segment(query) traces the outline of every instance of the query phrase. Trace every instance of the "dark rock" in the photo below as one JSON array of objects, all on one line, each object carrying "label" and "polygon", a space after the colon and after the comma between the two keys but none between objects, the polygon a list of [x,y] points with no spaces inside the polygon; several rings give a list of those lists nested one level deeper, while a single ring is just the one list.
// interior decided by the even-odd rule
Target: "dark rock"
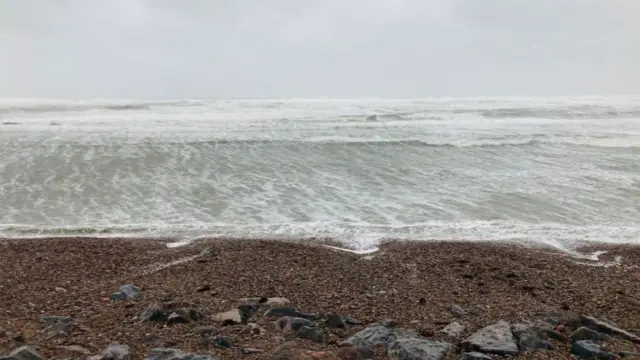
[{"label": "dark rock", "polygon": [[161,348],[166,347],[170,347],[176,345],[176,341],[170,339],[165,337],[154,335],[150,335],[148,336],[142,340],[143,343],[148,344],[154,347]]},{"label": "dark rock", "polygon": [[601,342],[605,341],[608,342],[614,340],[611,336],[586,327],[581,327],[572,333],[571,338],[573,341],[588,340],[596,342]]},{"label": "dark rock", "polygon": [[355,360],[370,359],[374,359],[375,355],[374,349],[367,347],[355,347],[352,346],[348,347],[342,347],[337,350],[336,354],[339,360]]},{"label": "dark rock", "polygon": [[275,323],[276,329],[284,333],[291,333],[291,332],[295,333],[304,326],[313,327],[313,323],[307,319],[295,317],[284,316],[279,319]]},{"label": "dark rock", "polygon": [[1,328],[0,329],[0,338],[3,338],[7,336],[7,331],[5,329]]},{"label": "dark rock", "polygon": [[115,300],[123,300],[132,299],[139,295],[141,291],[142,290],[138,287],[132,284],[128,284],[120,287],[119,291],[114,293],[110,295],[110,299]]},{"label": "dark rock", "polygon": [[390,360],[418,360],[422,359],[437,360],[443,360],[452,349],[452,345],[448,343],[424,339],[410,337],[408,338],[399,338],[388,345],[387,353]]},{"label": "dark rock", "polygon": [[44,358],[33,348],[29,346],[22,346],[12,351],[9,355],[0,357],[0,360],[44,360]]},{"label": "dark rock", "polygon": [[609,360],[613,359],[613,355],[608,352],[603,350],[599,345],[592,341],[586,340],[581,340],[572,343],[571,352],[580,358],[584,359],[597,360]]},{"label": "dark rock", "polygon": [[356,319],[350,317],[344,316],[343,317],[344,321],[349,325],[361,325],[364,324],[360,321]]},{"label": "dark rock", "polygon": [[531,331],[532,332],[525,332],[521,333],[518,337],[518,346],[521,352],[533,352],[546,349],[553,350],[553,345],[549,342],[543,339],[535,332]]},{"label": "dark rock", "polygon": [[488,354],[505,355],[515,356],[518,352],[518,347],[513,336],[511,329],[508,323],[504,321],[501,321],[497,323],[486,327],[473,334],[462,343],[463,348],[467,351],[477,351]]},{"label": "dark rock", "polygon": [[189,322],[189,320],[183,313],[179,312],[173,312],[168,316],[167,320],[167,324],[169,325],[187,323]]},{"label": "dark rock", "polygon": [[325,322],[325,325],[329,328],[346,328],[347,324],[346,319],[341,315],[337,314],[333,314],[329,316]]},{"label": "dark rock", "polygon": [[43,321],[52,324],[59,323],[57,322],[69,323],[73,322],[73,318],[66,316],[42,316],[41,319]]},{"label": "dark rock", "polygon": [[367,347],[374,347],[382,344],[386,344],[392,339],[393,335],[393,330],[386,326],[380,325],[378,326],[374,326],[368,327],[360,331],[348,338],[345,342],[354,346]]},{"label": "dark rock", "polygon": [[614,325],[596,318],[582,315],[580,317],[581,322],[584,326],[603,333],[613,335],[619,336],[627,340],[640,345],[640,337],[630,333]]},{"label": "dark rock", "polygon": [[465,328],[466,327],[457,322],[452,322],[442,329],[440,332],[447,335],[448,336],[455,338],[459,336],[464,332]]},{"label": "dark rock", "polygon": [[553,329],[543,328],[544,329],[539,329],[538,333],[541,337],[545,338],[549,338],[557,340],[564,341],[565,339],[564,335],[558,331]]},{"label": "dark rock", "polygon": [[463,353],[459,355],[456,359],[457,360],[492,360],[494,359],[484,354],[477,352],[466,352],[468,353]]},{"label": "dark rock", "polygon": [[317,343],[326,343],[326,336],[323,329],[316,327],[302,326],[295,333],[297,337],[313,341]]},{"label": "dark rock", "polygon": [[232,309],[225,312],[216,314],[212,316],[212,319],[217,322],[220,322],[222,326],[233,325],[242,323],[242,315],[239,309]]},{"label": "dark rock", "polygon": [[160,322],[166,320],[166,315],[158,303],[152,303],[142,312],[139,318],[141,322]]},{"label": "dark rock", "polygon": [[207,343],[212,346],[219,348],[232,348],[233,345],[229,339],[223,336],[218,335],[218,336],[211,337],[207,339]]},{"label": "dark rock", "polygon": [[288,307],[275,307],[266,311],[264,315],[266,317],[281,317],[286,316],[304,318],[313,321],[317,320],[318,316],[314,314],[310,314],[298,312],[296,309]]},{"label": "dark rock", "polygon": [[148,356],[144,360],[216,360],[215,358],[210,356],[204,355],[198,355],[194,354],[186,353],[180,350],[171,348],[155,348],[157,349],[152,349]]},{"label": "dark rock", "polygon": [[249,355],[254,354],[261,353],[264,351],[256,348],[246,347],[242,349],[243,356],[244,355]]},{"label": "dark rock", "polygon": [[211,287],[209,285],[206,285],[202,286],[195,291],[197,292],[203,292],[211,290]]},{"label": "dark rock", "polygon": [[132,356],[130,351],[128,347],[123,345],[109,345],[101,354],[98,358],[98,360],[131,360]]},{"label": "dark rock", "polygon": [[449,309],[451,313],[459,317],[460,317],[464,316],[468,314],[468,312],[459,306],[455,304],[451,305],[450,309]]}]

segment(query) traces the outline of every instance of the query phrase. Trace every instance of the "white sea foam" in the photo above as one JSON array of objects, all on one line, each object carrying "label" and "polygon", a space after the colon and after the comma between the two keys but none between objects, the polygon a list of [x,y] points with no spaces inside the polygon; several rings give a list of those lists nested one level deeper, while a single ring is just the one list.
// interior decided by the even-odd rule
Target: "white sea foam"
[{"label": "white sea foam", "polygon": [[183,242],[205,236],[259,237],[263,238],[330,237],[342,240],[352,249],[369,250],[384,238],[459,240],[536,241],[563,249],[582,242],[634,243],[640,241],[640,161],[640,97],[592,97],[588,98],[346,99],[118,101],[1,100],[0,108],[0,235],[13,237],[98,235],[103,236],[169,236]]}]

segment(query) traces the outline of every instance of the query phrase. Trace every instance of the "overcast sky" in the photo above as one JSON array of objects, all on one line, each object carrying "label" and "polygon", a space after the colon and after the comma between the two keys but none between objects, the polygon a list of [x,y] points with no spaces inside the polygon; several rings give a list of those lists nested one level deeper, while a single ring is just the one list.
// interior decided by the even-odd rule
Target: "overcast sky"
[{"label": "overcast sky", "polygon": [[233,98],[237,97],[376,96],[403,97],[491,95],[556,95],[640,93],[640,0],[0,0],[0,97],[93,98]]}]

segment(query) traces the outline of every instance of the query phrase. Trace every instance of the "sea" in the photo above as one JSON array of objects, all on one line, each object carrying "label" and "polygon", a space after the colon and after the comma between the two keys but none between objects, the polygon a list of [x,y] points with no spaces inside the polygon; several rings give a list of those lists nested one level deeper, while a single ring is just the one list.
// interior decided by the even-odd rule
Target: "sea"
[{"label": "sea", "polygon": [[564,248],[584,243],[640,243],[640,96],[537,98],[511,97],[389,99],[368,98],[358,99],[175,100],[167,101],[109,100],[78,101],[19,99],[0,100],[0,238],[32,238],[58,236],[155,237],[187,241],[204,237],[332,239],[354,249],[372,249],[385,239],[534,242]]}]

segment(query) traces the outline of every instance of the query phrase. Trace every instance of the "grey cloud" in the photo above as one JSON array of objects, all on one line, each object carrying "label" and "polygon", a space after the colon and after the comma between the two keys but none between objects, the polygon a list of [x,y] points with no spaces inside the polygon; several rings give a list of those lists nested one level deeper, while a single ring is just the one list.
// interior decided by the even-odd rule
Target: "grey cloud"
[{"label": "grey cloud", "polygon": [[640,28],[636,21],[640,13],[640,3],[632,0],[326,0],[322,2],[307,0],[246,0],[224,1],[185,0],[0,0],[0,97],[236,97],[345,96],[533,95],[635,92],[640,90],[640,43],[634,39]]}]

